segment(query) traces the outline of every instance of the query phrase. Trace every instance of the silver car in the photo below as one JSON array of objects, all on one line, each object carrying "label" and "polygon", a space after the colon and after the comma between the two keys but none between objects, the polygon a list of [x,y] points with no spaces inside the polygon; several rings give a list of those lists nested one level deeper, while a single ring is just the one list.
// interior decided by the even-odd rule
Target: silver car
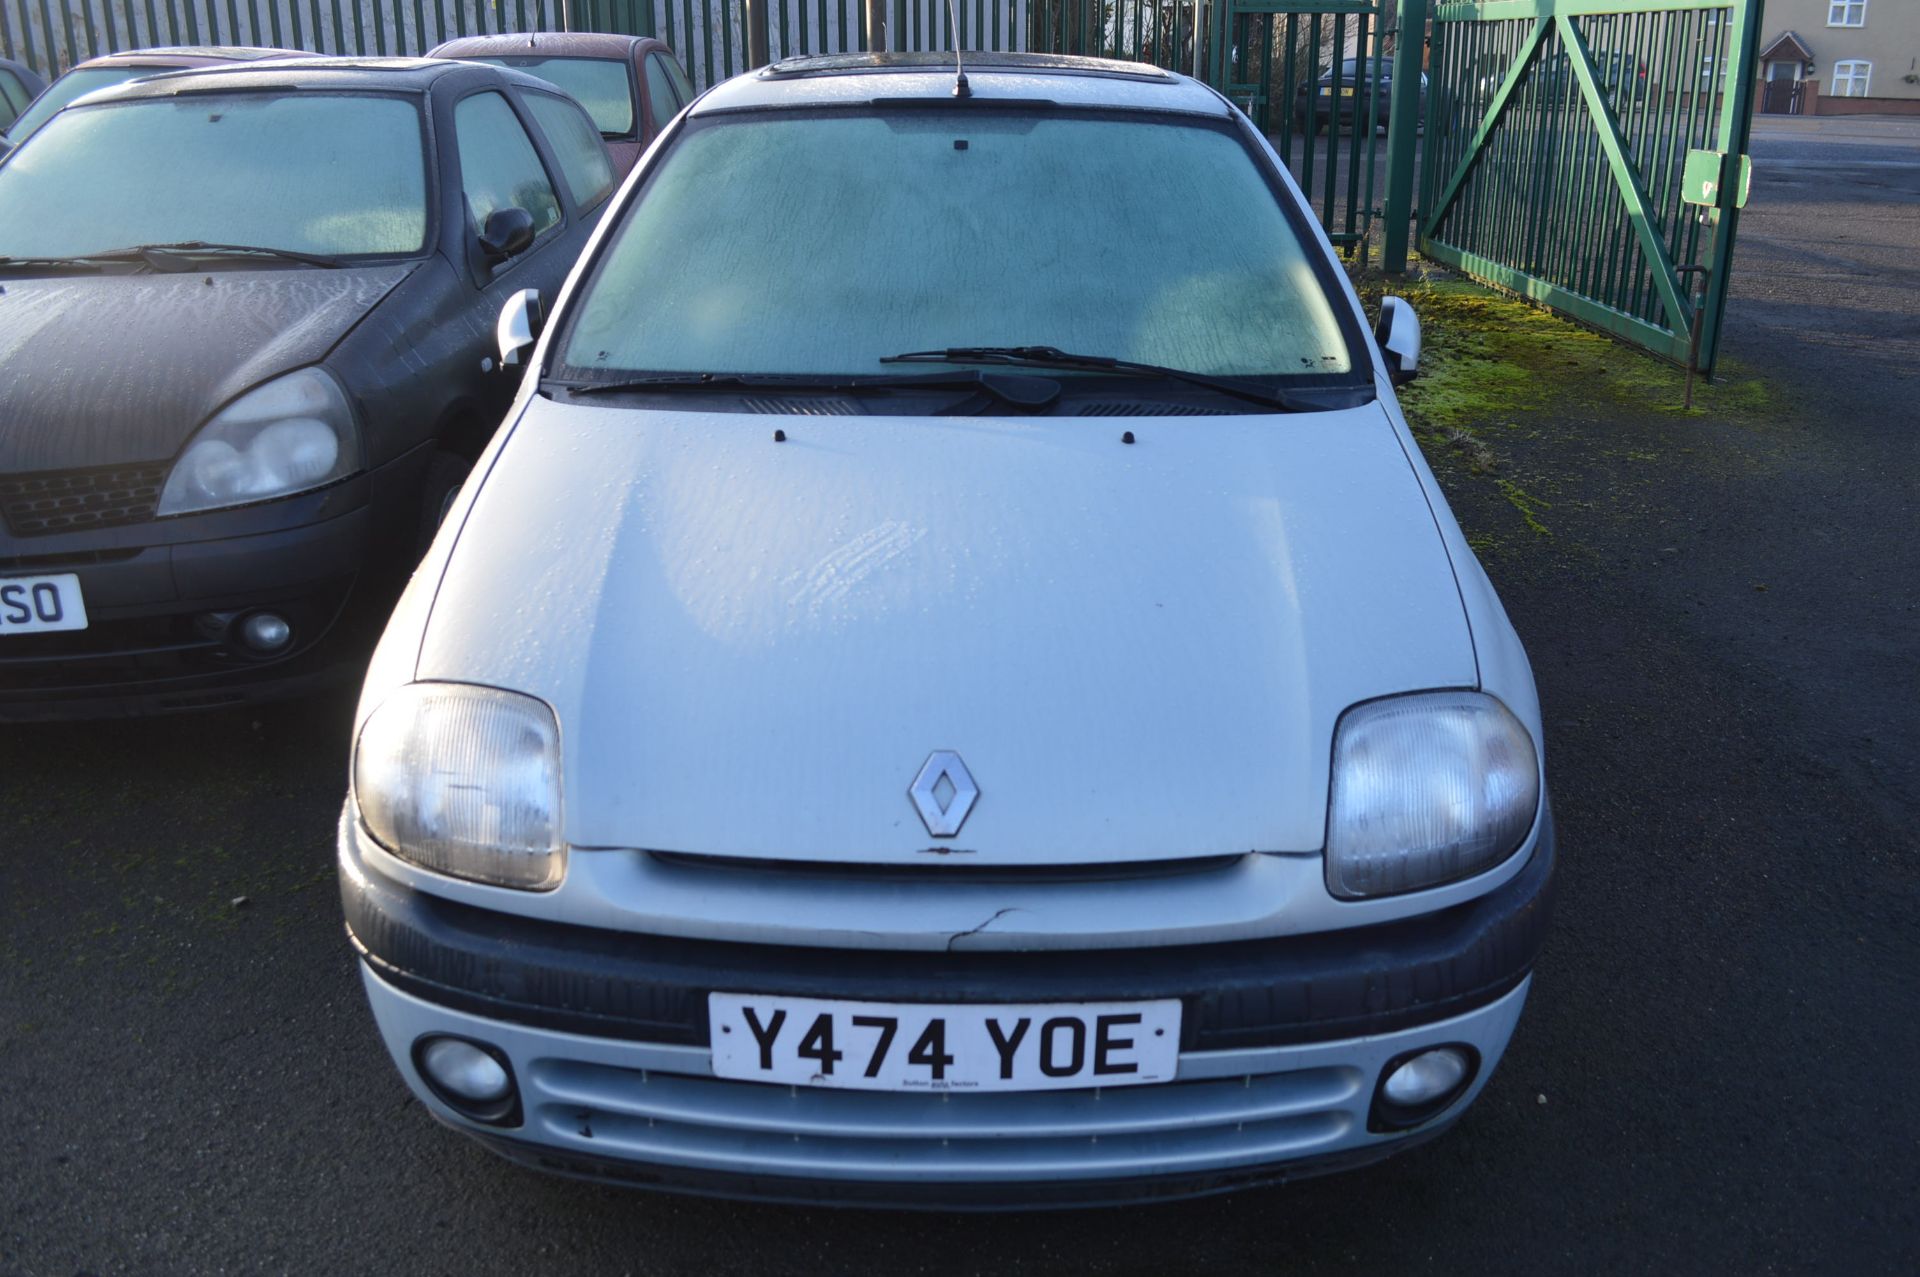
[{"label": "silver car", "polygon": [[1393,388],[1418,368],[1418,321],[1393,298],[1372,325],[1273,151],[1220,95],[1150,66],[1025,55],[867,55],[783,62],[699,98],[647,153],[557,298],[515,297],[500,318],[501,360],[525,371],[519,395],[392,618],[365,685],[339,842],[344,910],[376,1021],[399,1071],[430,1113],[510,1156],[550,1170],[670,1189],[768,1198],[933,1206],[1079,1204],[1212,1192],[1370,1162],[1445,1130],[1484,1088],[1519,1018],[1547,920],[1554,851],[1534,682],[1517,638],[1405,427]]}]

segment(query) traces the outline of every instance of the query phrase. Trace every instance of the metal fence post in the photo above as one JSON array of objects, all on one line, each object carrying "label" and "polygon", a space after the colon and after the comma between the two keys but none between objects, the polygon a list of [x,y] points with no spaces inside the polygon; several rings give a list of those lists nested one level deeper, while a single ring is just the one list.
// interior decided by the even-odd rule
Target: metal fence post
[{"label": "metal fence post", "polygon": [[864,0],[868,38],[868,50],[875,52],[885,51],[890,47],[887,26],[887,8],[885,0]]},{"label": "metal fence post", "polygon": [[1414,201],[1414,165],[1422,102],[1421,90],[1429,0],[1397,0],[1396,39],[1388,139],[1388,166],[1384,207],[1385,224],[1382,269],[1391,274],[1404,274],[1407,268],[1409,239]]},{"label": "metal fence post", "polygon": [[745,0],[745,17],[747,45],[747,69],[751,70],[768,65],[770,59],[770,34],[768,7],[768,0]]}]

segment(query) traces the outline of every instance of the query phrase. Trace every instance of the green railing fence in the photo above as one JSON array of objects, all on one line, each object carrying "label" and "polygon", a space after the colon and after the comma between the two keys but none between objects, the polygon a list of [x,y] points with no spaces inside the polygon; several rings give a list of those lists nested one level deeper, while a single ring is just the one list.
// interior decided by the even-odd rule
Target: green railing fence
[{"label": "green railing fence", "polygon": [[1696,345],[1701,368],[1713,366],[1738,211],[1731,203],[1703,206],[1687,202],[1683,177],[1690,153],[1713,152],[1739,159],[1746,153],[1762,0],[1479,0],[1435,5],[1419,217],[1421,249],[1429,255],[1684,363]]}]

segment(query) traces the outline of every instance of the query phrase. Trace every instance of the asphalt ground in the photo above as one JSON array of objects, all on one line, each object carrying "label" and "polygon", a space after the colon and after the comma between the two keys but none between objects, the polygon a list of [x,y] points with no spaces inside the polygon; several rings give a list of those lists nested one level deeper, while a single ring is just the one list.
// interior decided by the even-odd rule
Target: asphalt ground
[{"label": "asphalt ground", "polygon": [[[1844,128],[1762,127],[1728,327],[1726,376],[1700,415],[1679,415],[1674,375],[1589,341],[1535,343],[1521,391],[1465,426],[1424,431],[1447,489],[1529,647],[1546,708],[1548,761],[1563,849],[1558,917],[1512,1049],[1478,1105],[1443,1139],[1373,1169],[1272,1190],[1155,1208],[989,1217],[818,1211],[656,1196],[549,1179],[509,1166],[435,1124],[409,1098],[376,1038],[340,928],[329,841],[344,785],[350,697],[243,715],[0,731],[0,1273],[384,1272],[841,1272],[1799,1271],[1910,1272],[1920,1268],[1920,1139],[1912,1071],[1920,1053],[1920,916],[1915,859],[1920,796],[1920,555],[1915,538],[1920,327],[1920,139],[1844,120]],[[1437,333],[1437,359],[1471,371],[1521,326]],[[1448,381],[1437,375],[1408,405],[1441,415]]]}]

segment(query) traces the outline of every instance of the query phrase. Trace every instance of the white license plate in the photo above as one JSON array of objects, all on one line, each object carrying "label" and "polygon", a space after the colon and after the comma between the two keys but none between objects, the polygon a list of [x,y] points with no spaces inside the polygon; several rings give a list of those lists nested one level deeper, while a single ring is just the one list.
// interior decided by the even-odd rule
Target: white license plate
[{"label": "white license plate", "polygon": [[936,1005],[844,1001],[715,992],[709,998],[713,1071],[722,1078],[833,1088],[896,1091],[1026,1091],[1139,1085],[1172,1081],[1177,1069],[1181,1007],[1178,999],[1109,1003]]},{"label": "white license plate", "polygon": [[78,578],[74,573],[44,576],[0,578],[0,636],[57,631],[86,629],[88,622]]}]

